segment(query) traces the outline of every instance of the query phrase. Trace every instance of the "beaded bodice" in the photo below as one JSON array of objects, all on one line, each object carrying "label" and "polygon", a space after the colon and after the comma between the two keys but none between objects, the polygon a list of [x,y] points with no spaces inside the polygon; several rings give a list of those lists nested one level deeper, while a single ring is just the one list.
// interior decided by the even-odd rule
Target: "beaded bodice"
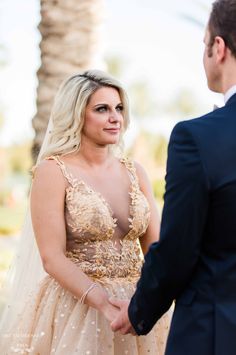
[{"label": "beaded bodice", "polygon": [[139,186],[138,180],[133,162],[127,159],[120,159],[121,163],[125,164],[130,178],[130,209],[128,218],[129,224],[129,229],[126,235],[117,240],[114,236],[118,221],[114,217],[109,205],[100,193],[95,191],[83,181],[74,177],[60,158],[56,156],[46,158],[55,160],[69,184],[66,189],[65,202],[65,215],[67,239],[66,255],[82,269],[89,276],[100,279],[104,278],[135,277],[139,275],[142,264],[142,259],[140,252],[139,238],[144,234],[148,226],[150,215],[149,205]]}]

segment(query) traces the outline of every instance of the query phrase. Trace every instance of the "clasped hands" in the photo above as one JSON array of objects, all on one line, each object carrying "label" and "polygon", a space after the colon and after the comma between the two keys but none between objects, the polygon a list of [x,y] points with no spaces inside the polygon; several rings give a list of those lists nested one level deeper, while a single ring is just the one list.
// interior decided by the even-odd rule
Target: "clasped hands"
[{"label": "clasped hands", "polygon": [[120,331],[121,335],[129,334],[136,335],[135,331],[131,324],[129,320],[128,313],[128,308],[130,301],[128,300],[123,300],[111,298],[110,297],[109,302],[114,308],[115,306],[115,312],[113,315],[114,319],[110,323],[112,331],[117,332],[115,331]]}]

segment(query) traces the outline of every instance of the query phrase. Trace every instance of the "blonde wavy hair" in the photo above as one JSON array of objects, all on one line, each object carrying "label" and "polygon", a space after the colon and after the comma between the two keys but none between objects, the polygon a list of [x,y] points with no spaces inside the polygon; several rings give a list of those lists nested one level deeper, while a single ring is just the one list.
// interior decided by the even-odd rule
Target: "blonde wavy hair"
[{"label": "blonde wavy hair", "polygon": [[51,155],[65,155],[79,150],[81,141],[81,132],[84,124],[85,112],[86,107],[90,98],[99,88],[106,87],[111,87],[118,90],[123,107],[124,126],[120,136],[119,142],[115,146],[115,150],[122,151],[123,149],[123,135],[129,124],[129,106],[127,93],[119,82],[106,73],[98,70],[88,70],[83,73],[71,76],[62,83],[55,97],[50,119],[52,127],[49,132],[48,142],[40,160]]}]

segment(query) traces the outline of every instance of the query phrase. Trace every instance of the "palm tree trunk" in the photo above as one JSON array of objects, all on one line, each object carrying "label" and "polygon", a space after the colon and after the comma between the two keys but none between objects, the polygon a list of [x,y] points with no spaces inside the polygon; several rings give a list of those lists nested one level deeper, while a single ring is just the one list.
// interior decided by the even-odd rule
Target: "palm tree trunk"
[{"label": "palm tree trunk", "polygon": [[42,143],[49,118],[52,104],[55,94],[62,80],[66,77],[70,75],[92,67],[93,62],[98,40],[97,31],[98,27],[101,22],[101,16],[103,5],[103,0],[41,0],[41,21],[39,25],[39,30],[42,37],[40,44],[41,56],[41,65],[37,73],[38,80],[37,97],[37,111],[32,123],[35,133],[32,150],[33,159],[36,159]]}]

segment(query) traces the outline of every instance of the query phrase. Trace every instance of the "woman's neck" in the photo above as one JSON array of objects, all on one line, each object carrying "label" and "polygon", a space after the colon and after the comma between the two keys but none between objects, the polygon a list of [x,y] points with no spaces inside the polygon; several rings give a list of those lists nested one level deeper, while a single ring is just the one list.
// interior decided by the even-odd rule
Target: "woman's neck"
[{"label": "woman's neck", "polygon": [[93,145],[86,143],[88,142],[83,142],[77,154],[78,157],[84,161],[88,166],[93,167],[97,166],[106,165],[111,161],[112,155],[109,151],[109,146],[100,146],[93,144]]}]

